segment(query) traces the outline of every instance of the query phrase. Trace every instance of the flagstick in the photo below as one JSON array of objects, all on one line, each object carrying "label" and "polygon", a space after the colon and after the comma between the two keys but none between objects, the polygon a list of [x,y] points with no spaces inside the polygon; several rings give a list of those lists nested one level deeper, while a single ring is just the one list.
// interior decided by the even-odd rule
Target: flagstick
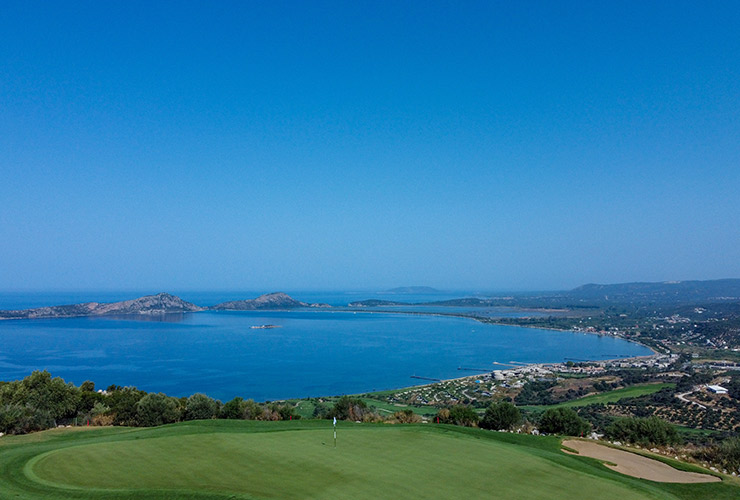
[{"label": "flagstick", "polygon": [[336,438],[337,440],[336,431],[336,418],[335,416],[333,420],[334,436],[334,446],[336,449]]}]

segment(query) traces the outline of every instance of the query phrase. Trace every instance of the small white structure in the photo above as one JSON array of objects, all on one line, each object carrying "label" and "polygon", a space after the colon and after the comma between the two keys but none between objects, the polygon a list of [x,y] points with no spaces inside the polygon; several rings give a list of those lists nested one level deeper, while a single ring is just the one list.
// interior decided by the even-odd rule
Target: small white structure
[{"label": "small white structure", "polygon": [[717,385],[707,385],[707,389],[712,392],[718,394],[727,394],[729,391],[725,388],[721,386]]}]

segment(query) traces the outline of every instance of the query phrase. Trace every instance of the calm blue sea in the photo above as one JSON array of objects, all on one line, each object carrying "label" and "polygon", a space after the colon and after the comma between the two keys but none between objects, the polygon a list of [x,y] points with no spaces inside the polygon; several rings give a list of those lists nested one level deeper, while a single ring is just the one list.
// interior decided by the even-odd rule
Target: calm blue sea
[{"label": "calm blue sea", "polygon": [[[449,317],[343,311],[308,310],[277,312],[205,312],[167,316],[163,318],[133,317],[0,321],[0,380],[17,380],[40,368],[77,384],[90,379],[101,389],[111,384],[132,385],[148,391],[160,391],[177,397],[202,392],[225,401],[238,395],[260,401],[297,397],[345,394],[402,387],[420,383],[412,375],[436,378],[449,378],[472,374],[457,367],[493,369],[492,362],[558,362],[566,358],[599,359],[650,354],[646,347],[610,337],[483,324],[474,320]],[[40,294],[0,293],[0,310],[91,301],[112,301],[133,298],[142,293],[108,293]],[[389,298],[369,293],[292,292],[298,300],[340,305],[367,298]],[[256,297],[257,293],[182,292],[177,295],[203,306],[226,300]],[[390,300],[425,301],[466,296],[459,294],[448,296],[392,296]],[[280,329],[249,329],[250,325],[276,324]],[[503,310],[490,310],[487,314],[510,315],[519,313]]]}]

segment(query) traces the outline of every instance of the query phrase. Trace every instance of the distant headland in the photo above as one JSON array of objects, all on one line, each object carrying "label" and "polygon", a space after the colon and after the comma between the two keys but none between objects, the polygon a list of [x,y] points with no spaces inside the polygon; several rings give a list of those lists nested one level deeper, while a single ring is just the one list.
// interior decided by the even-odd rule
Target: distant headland
[{"label": "distant headland", "polygon": [[0,319],[30,319],[125,315],[156,315],[204,311],[209,310],[280,310],[300,308],[314,308],[331,307],[326,304],[311,304],[298,301],[281,292],[262,295],[254,299],[225,302],[209,307],[202,307],[186,301],[176,296],[166,293],[145,296],[131,300],[109,303],[90,302],[78,304],[54,306],[20,310],[6,310],[0,311]]},{"label": "distant headland", "polygon": [[392,294],[406,295],[419,294],[436,294],[443,293],[439,290],[431,287],[425,286],[409,286],[405,287],[398,287],[387,290],[381,293]]},{"label": "distant headland", "polygon": [[[364,309],[377,307],[400,306],[467,307],[503,307],[542,311],[593,310],[617,306],[634,306],[699,305],[717,303],[731,304],[740,302],[740,278],[700,281],[643,282],[615,284],[586,284],[568,291],[521,293],[512,295],[498,294],[433,301],[413,302],[373,299],[350,302],[347,307]],[[282,292],[273,292],[249,299],[227,301],[210,306],[199,306],[168,293],[161,293],[113,303],[90,302],[15,310],[0,310],[0,319],[28,319],[134,315],[157,315],[207,311],[287,310],[311,308],[331,308],[330,304],[301,302]],[[413,286],[394,288],[377,294],[418,295],[430,295],[442,292],[430,287]]]}]

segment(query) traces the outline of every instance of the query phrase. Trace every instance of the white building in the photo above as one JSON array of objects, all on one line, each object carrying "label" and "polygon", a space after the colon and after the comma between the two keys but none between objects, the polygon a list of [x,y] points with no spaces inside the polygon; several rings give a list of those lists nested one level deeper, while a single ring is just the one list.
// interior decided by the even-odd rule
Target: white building
[{"label": "white building", "polygon": [[729,391],[725,388],[721,386],[717,385],[707,385],[707,389],[712,392],[718,394],[727,394]]}]

